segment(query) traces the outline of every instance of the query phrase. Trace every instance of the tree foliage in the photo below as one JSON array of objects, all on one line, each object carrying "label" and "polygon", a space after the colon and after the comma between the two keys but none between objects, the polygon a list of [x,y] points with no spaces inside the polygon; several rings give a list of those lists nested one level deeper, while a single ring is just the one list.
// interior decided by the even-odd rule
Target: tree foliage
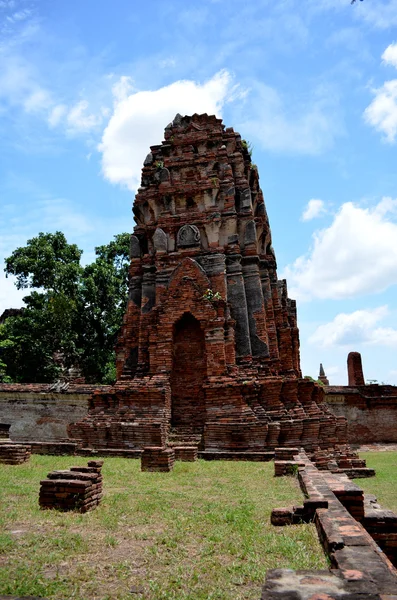
[{"label": "tree foliage", "polygon": [[77,367],[88,382],[110,382],[114,371],[114,346],[121,323],[127,297],[128,271],[129,233],[118,234],[109,244],[95,248],[96,258],[94,262],[84,267],[80,262],[82,251],[74,244],[69,244],[62,232],[54,234],[42,233],[28,241],[26,246],[17,248],[5,262],[5,273],[16,276],[16,286],[20,289],[29,287],[32,291],[24,300],[26,307],[21,314],[7,318],[0,328],[0,381],[31,382],[51,382],[59,378],[66,369]]}]

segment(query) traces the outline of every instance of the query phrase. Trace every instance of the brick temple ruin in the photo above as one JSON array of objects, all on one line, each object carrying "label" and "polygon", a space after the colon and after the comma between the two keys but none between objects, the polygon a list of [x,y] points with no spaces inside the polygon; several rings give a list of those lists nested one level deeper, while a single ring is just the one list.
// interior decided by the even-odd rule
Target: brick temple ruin
[{"label": "brick temple ruin", "polygon": [[90,398],[88,416],[69,426],[69,435],[86,447],[140,449],[148,446],[165,447],[169,441],[196,441],[202,451],[262,451],[280,446],[299,446],[309,450],[319,446],[325,448],[346,442],[346,418],[334,416],[325,403],[322,387],[301,376],[296,303],[288,297],[286,280],[278,280],[270,227],[256,166],[252,164],[247,144],[240,135],[213,116],[195,114],[191,117],[177,116],[166,128],[163,143],[152,147],[144,162],[141,185],[134,200],[133,211],[137,224],[131,237],[129,298],[117,349],[117,382],[111,389],[97,390]]}]

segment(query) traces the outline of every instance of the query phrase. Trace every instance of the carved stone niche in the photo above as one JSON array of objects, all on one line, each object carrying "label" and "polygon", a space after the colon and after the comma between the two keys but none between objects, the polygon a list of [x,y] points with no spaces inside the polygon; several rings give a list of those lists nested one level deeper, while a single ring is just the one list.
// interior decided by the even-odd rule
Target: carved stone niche
[{"label": "carved stone niche", "polygon": [[168,242],[166,233],[161,228],[157,228],[153,236],[153,247],[155,251],[167,252],[168,246]]},{"label": "carved stone niche", "polygon": [[187,224],[182,227],[178,232],[177,237],[177,243],[178,247],[187,247],[196,246],[200,244],[200,232],[198,228],[194,225]]},{"label": "carved stone niche", "polygon": [[136,235],[131,235],[130,240],[130,258],[140,258],[141,254],[141,249],[139,240]]},{"label": "carved stone niche", "polygon": [[169,182],[170,180],[170,173],[168,169],[164,167],[162,168],[158,168],[155,173],[154,176],[154,180],[158,183]]},{"label": "carved stone niche", "polygon": [[159,176],[160,174],[160,182],[165,182],[170,180],[170,173],[168,169],[166,168],[162,168],[160,171]]},{"label": "carved stone niche", "polygon": [[251,208],[251,193],[250,188],[246,188],[240,192],[240,209],[243,209],[242,210]]}]

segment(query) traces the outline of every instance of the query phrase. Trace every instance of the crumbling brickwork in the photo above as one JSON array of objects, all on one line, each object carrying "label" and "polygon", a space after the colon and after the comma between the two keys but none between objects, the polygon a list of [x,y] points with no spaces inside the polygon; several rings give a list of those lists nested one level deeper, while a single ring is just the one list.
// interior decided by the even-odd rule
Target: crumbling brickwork
[{"label": "crumbling brickwork", "polygon": [[101,470],[103,465],[103,461],[92,460],[88,462],[88,467],[71,467],[70,470],[63,470],[53,471],[47,475],[47,479],[40,482],[39,506],[43,509],[56,509],[62,511],[76,511],[84,513],[95,508],[100,502],[102,498],[102,477]]},{"label": "crumbling brickwork", "polygon": [[326,448],[345,441],[346,427],[327,409],[322,389],[313,382],[301,378],[296,302],[288,298],[286,281],[278,279],[270,228],[256,166],[252,164],[246,142],[231,128],[227,128],[214,116],[177,117],[165,128],[165,140],[152,148],[144,162],[141,185],[135,198],[133,209],[137,225],[131,238],[131,258],[128,303],[117,347],[117,384],[106,393],[99,391],[91,397],[88,417],[68,427],[71,437],[81,440],[83,446],[98,448],[143,448],[149,446],[165,447],[170,435],[186,434],[186,428],[199,437],[200,450],[224,452],[253,452],[274,449],[276,445],[291,446],[300,445],[309,450],[320,444]]}]

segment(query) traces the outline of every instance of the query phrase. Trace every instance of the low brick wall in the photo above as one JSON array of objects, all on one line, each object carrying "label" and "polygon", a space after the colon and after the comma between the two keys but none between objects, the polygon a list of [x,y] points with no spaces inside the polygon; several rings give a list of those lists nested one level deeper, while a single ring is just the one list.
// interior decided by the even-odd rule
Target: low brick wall
[{"label": "low brick wall", "polygon": [[382,511],[373,498],[371,502],[366,501],[363,490],[349,479],[344,473],[333,473],[323,470],[318,470],[303,451],[295,458],[305,465],[299,472],[299,478],[302,490],[307,497],[302,507],[274,509],[271,520],[274,525],[284,525],[303,522],[315,522],[320,541],[331,563],[331,571],[293,571],[289,569],[277,569],[268,571],[260,600],[306,600],[310,599],[349,600],[357,599],[374,600],[397,598],[397,571],[392,564],[396,565],[397,515],[389,511]]},{"label": "low brick wall", "polygon": [[52,384],[8,384],[0,383],[0,421],[11,424],[10,437],[16,441],[24,440],[35,441],[64,441],[68,440],[67,425],[85,417],[88,411],[88,399],[95,389],[107,390],[110,386],[100,386],[80,384],[74,384],[59,386]]},{"label": "low brick wall", "polygon": [[348,424],[347,435],[348,443],[360,444],[367,443],[390,443],[397,442],[397,386],[380,385],[374,384],[359,386],[324,386],[325,398],[329,407],[335,415],[346,417]]}]

